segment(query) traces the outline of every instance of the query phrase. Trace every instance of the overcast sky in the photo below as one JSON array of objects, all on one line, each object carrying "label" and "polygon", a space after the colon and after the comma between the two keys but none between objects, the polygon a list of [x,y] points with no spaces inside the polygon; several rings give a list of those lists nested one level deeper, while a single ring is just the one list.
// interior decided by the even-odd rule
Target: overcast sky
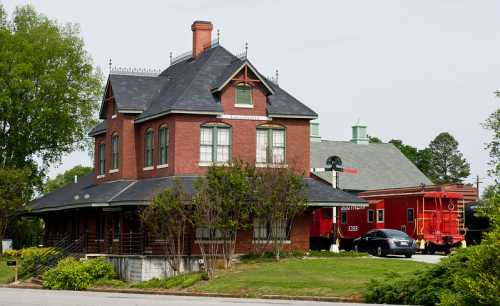
[{"label": "overcast sky", "polygon": [[[78,23],[88,51],[96,64],[107,74],[109,58],[115,66],[165,69],[169,63],[169,52],[177,54],[190,50],[192,41],[190,26],[194,20],[210,20],[221,33],[221,44],[234,53],[242,52],[245,41],[249,43],[249,58],[263,75],[270,76],[279,68],[279,84],[319,114],[321,135],[324,139],[349,140],[351,136],[351,125],[359,119],[368,126],[369,134],[386,141],[396,138],[420,148],[425,147],[439,132],[448,131],[460,142],[460,149],[471,164],[472,174],[468,181],[474,181],[476,175],[486,178],[488,156],[483,146],[491,137],[480,125],[490,113],[500,106],[500,99],[494,97],[493,91],[500,88],[500,1],[435,1],[289,1],[94,1],[1,1],[10,13],[16,5],[31,3],[42,13],[61,22]],[[77,152],[63,158],[62,164],[50,170],[51,177],[77,164],[92,165],[86,152]]]}]

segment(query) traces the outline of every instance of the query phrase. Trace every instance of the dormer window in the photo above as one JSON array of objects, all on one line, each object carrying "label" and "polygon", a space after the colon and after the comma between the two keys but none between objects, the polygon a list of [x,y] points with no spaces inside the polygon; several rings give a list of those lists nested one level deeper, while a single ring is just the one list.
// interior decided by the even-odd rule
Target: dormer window
[{"label": "dormer window", "polygon": [[144,142],[144,167],[147,168],[152,168],[153,166],[153,154],[154,148],[153,150],[154,140],[154,133],[152,129],[150,129],[146,132]]},{"label": "dormer window", "polygon": [[252,87],[245,84],[240,84],[235,87],[235,106],[244,107],[253,107],[252,94]]},{"label": "dormer window", "polygon": [[200,163],[226,163],[230,161],[231,145],[231,133],[230,126],[224,124],[215,123],[211,124],[206,124],[201,126],[200,131]]},{"label": "dormer window", "polygon": [[117,134],[115,132],[112,137],[112,143],[111,141],[112,147],[112,154],[111,169],[113,170],[117,170],[119,166],[119,138]]}]

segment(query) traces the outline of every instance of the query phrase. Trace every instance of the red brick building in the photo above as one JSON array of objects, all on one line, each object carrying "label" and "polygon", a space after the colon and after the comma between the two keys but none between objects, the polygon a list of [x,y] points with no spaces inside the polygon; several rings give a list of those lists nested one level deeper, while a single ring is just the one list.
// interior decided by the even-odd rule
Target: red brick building
[{"label": "red brick building", "polygon": [[[309,250],[309,225],[313,208],[322,206],[363,205],[365,201],[333,188],[328,184],[310,177],[310,121],[318,116],[315,112],[288,93],[277,84],[263,77],[245,56],[236,56],[211,39],[212,23],[203,21],[195,21],[192,26],[193,38],[192,52],[172,62],[168,68],[158,74],[111,72],[108,78],[99,115],[102,122],[88,134],[95,139],[94,173],[73,184],[32,202],[29,207],[31,213],[42,217],[46,225],[46,243],[51,244],[69,235],[76,240],[85,237],[85,253],[138,253],[153,254],[161,252],[159,243],[145,239],[137,212],[150,202],[155,193],[173,185],[174,178],[180,179],[188,193],[193,194],[193,182],[213,164],[227,164],[237,159],[253,163],[258,167],[292,167],[302,173],[308,189],[310,209],[298,218],[289,238],[291,249]],[[252,231],[240,233],[237,252],[249,252],[255,239]],[[196,241],[203,240],[193,228],[189,254],[197,252]]]}]

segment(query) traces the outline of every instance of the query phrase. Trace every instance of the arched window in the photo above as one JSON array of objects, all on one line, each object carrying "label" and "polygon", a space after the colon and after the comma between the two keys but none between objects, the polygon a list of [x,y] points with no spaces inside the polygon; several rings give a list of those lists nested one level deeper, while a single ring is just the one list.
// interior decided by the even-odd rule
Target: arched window
[{"label": "arched window", "polygon": [[169,137],[168,128],[165,126],[161,126],[159,130],[159,165],[164,165],[168,164],[168,153]]},{"label": "arched window", "polygon": [[245,84],[240,84],[235,87],[235,104],[238,105],[247,106],[251,106],[253,105],[252,96],[252,87]]},{"label": "arched window", "polygon": [[256,136],[256,162],[260,164],[284,164],[286,160],[286,131],[284,127],[277,125],[266,124],[261,126],[257,127]]},{"label": "arched window", "polygon": [[111,169],[113,170],[118,169],[119,165],[119,136],[115,133],[112,137],[112,156],[111,154],[112,160],[112,165]]},{"label": "arched window", "polygon": [[105,144],[104,142],[100,142],[98,146],[99,165],[99,175],[104,175],[105,173]]},{"label": "arched window", "polygon": [[231,131],[230,126],[220,123],[209,123],[201,126],[200,131],[200,162],[208,162],[225,163],[230,161],[231,155]]},{"label": "arched window", "polygon": [[153,165],[153,154],[154,148],[153,150],[154,142],[154,133],[152,129],[147,130],[147,131],[145,135],[144,146],[144,167],[152,167]]}]

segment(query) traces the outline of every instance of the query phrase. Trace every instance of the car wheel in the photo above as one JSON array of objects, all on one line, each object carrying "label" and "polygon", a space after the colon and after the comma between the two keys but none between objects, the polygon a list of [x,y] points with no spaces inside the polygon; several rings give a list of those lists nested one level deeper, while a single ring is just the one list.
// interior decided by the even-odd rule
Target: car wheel
[{"label": "car wheel", "polygon": [[376,252],[377,256],[382,257],[386,255],[384,253],[381,246],[379,246],[378,245],[377,250]]},{"label": "car wheel", "polygon": [[355,245],[354,248],[354,252],[359,252],[359,248],[358,245]]},{"label": "car wheel", "polygon": [[412,254],[405,254],[406,259],[407,258],[411,258],[412,256]]}]

